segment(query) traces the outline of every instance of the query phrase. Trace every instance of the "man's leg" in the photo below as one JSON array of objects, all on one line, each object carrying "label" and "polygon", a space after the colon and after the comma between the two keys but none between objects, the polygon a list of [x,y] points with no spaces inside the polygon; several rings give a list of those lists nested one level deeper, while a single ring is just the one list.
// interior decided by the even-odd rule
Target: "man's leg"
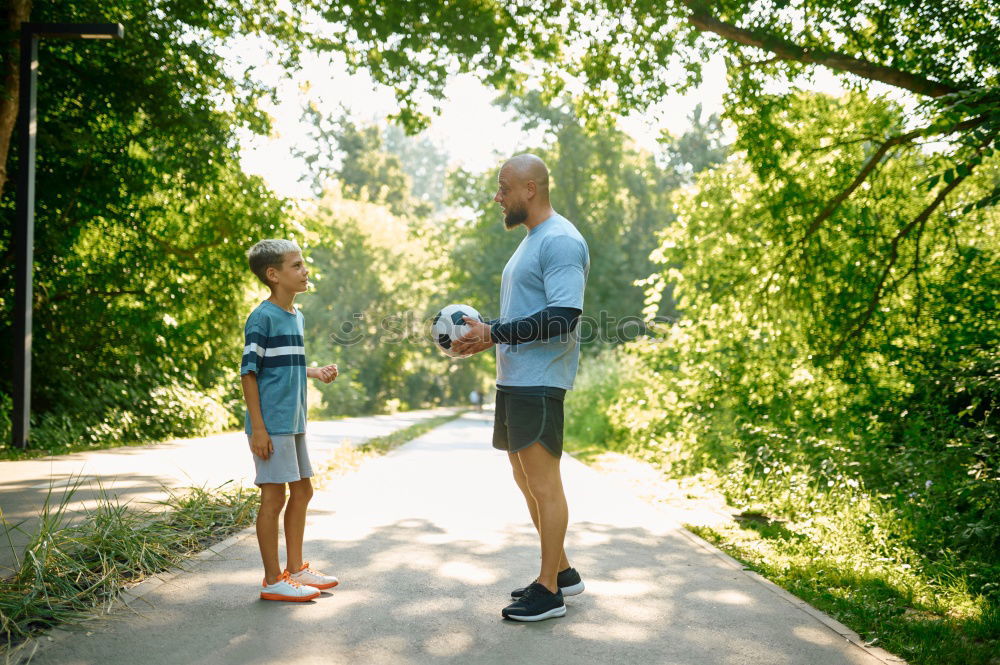
[{"label": "man's leg", "polygon": [[528,493],[535,500],[537,517],[536,525],[540,536],[542,560],[538,581],[553,593],[558,591],[557,577],[559,570],[569,566],[564,551],[564,543],[568,520],[568,509],[562,484],[558,458],[552,455],[540,442],[536,442],[516,453],[521,464]]},{"label": "man's leg", "polygon": [[313,490],[310,478],[304,478],[288,484],[290,492],[284,518],[284,529],[287,552],[287,569],[294,574],[301,569],[303,564],[303,551],[304,531],[308,505],[313,495]]},{"label": "man's leg", "polygon": [[285,502],[285,487],[283,483],[265,483],[260,486],[261,492],[261,501],[256,522],[256,530],[259,547],[265,571],[265,580],[267,584],[274,584],[281,574],[278,553],[278,519]]},{"label": "man's leg", "polygon": [[[512,468],[515,482],[524,496],[528,507],[532,522],[540,536],[538,502],[531,493],[521,460],[518,453],[513,453],[508,455]],[[561,553],[559,564],[558,571],[562,571],[570,567],[564,548]]]}]

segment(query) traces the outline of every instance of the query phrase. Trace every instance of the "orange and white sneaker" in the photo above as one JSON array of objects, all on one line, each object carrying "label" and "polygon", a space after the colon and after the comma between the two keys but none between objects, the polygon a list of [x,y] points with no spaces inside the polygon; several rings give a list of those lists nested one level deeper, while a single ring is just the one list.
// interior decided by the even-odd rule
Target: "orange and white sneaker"
[{"label": "orange and white sneaker", "polygon": [[302,568],[297,572],[290,574],[291,579],[301,584],[308,585],[317,589],[323,590],[332,588],[337,586],[340,583],[336,577],[324,574],[309,567],[309,562],[304,562]]},{"label": "orange and white sneaker", "polygon": [[303,602],[311,600],[319,596],[321,592],[316,588],[293,580],[286,569],[276,583],[268,585],[264,579],[260,593],[260,599],[291,602]]}]

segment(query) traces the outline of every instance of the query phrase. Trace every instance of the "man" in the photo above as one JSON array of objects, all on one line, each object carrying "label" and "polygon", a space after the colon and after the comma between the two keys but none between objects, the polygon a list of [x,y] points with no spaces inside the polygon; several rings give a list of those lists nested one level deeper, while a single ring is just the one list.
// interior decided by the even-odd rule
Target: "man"
[{"label": "man", "polygon": [[564,548],[568,511],[559,468],[563,434],[563,398],[574,382],[579,360],[579,338],[572,334],[582,312],[586,277],[589,270],[589,252],[585,241],[573,224],[554,211],[549,200],[548,169],[539,157],[522,153],[504,164],[498,176],[499,188],[493,200],[501,205],[508,230],[524,224],[528,232],[502,273],[500,318],[485,324],[467,317],[470,330],[451,347],[462,355],[497,347],[497,394],[493,446],[508,453],[516,483],[523,494],[541,542],[541,567],[536,581],[510,594],[517,600],[502,610],[503,617],[521,621],[537,621],[565,615],[564,595],[580,594],[585,587],[577,571],[570,566]]}]

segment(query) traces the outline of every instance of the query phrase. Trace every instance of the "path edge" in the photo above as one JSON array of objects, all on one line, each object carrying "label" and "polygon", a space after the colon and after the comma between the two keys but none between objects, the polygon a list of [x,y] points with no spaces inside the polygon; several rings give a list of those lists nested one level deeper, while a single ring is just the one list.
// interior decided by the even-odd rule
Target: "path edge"
[{"label": "path edge", "polygon": [[677,531],[684,537],[702,549],[715,556],[727,567],[744,575],[833,631],[848,642],[885,665],[908,665],[907,661],[881,648],[869,645],[854,631],[842,623],[753,570],[704,539],[682,526],[678,526]]}]

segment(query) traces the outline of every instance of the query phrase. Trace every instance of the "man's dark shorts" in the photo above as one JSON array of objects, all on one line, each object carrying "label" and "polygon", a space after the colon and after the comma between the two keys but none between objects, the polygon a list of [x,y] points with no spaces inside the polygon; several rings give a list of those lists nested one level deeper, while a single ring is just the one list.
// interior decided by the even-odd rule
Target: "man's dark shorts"
[{"label": "man's dark shorts", "polygon": [[553,455],[558,458],[562,455],[564,418],[563,402],[566,391],[559,388],[538,386],[528,387],[498,387],[496,398],[496,411],[492,446],[507,453],[515,453],[539,441]]}]

